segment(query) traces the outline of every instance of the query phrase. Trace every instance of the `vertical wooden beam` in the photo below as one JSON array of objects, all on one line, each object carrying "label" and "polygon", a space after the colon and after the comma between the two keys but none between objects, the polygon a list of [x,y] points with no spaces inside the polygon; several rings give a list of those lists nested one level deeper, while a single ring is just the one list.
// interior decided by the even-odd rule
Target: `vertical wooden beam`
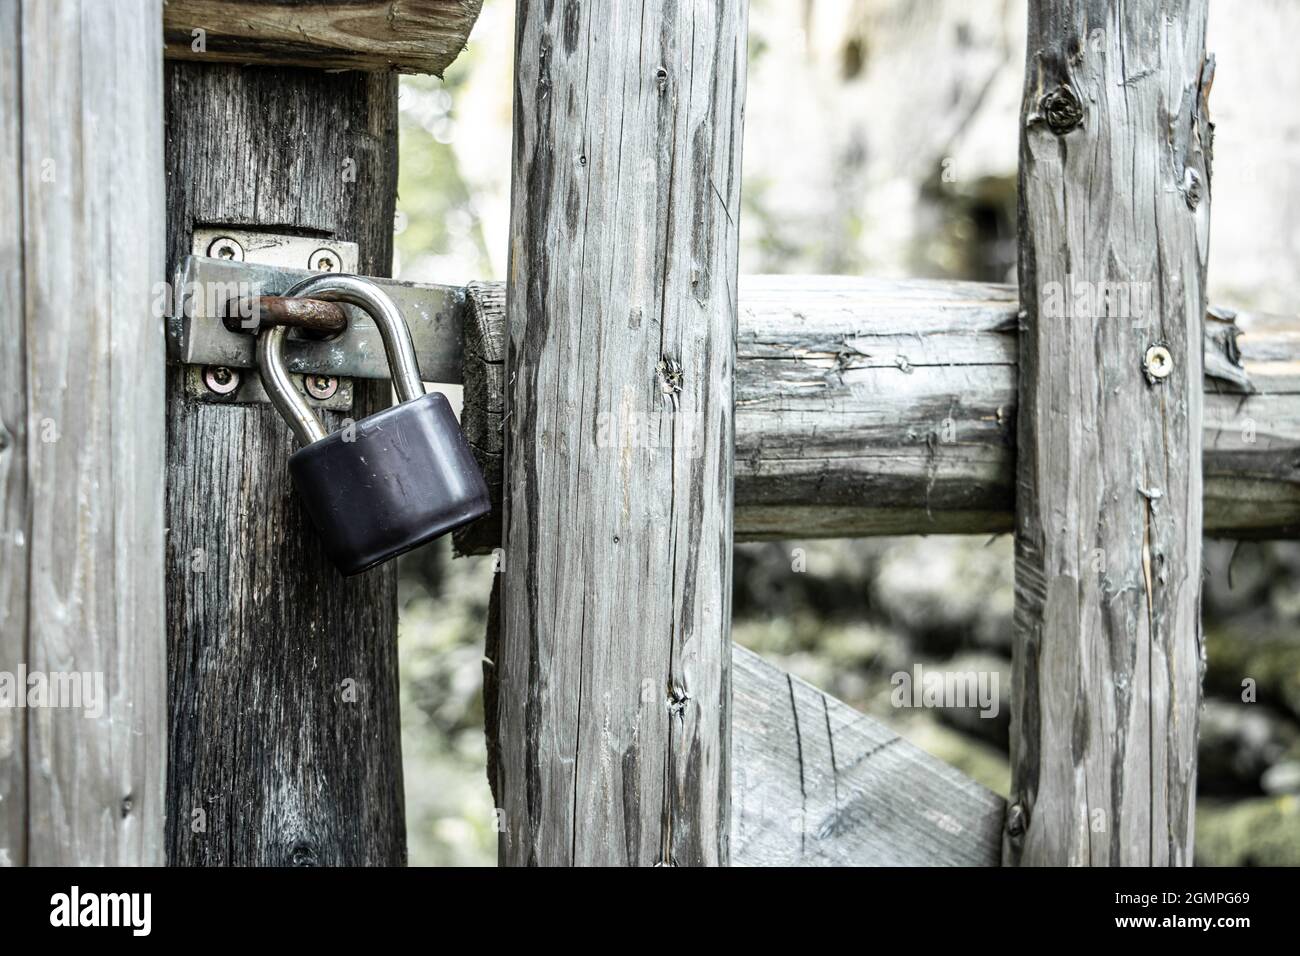
[{"label": "vertical wooden beam", "polygon": [[[168,386],[167,597],[172,733],[169,775],[169,858],[175,864],[230,865],[397,864],[405,861],[396,650],[396,572],[392,563],[348,581],[332,568],[292,489],[286,461],[294,446],[288,427],[270,406],[207,405],[185,396],[180,370],[171,371]],[[168,262],[189,253],[195,227],[233,225],[359,242],[362,274],[389,274],[396,181],[396,78],[390,75],[171,63],[166,70]],[[356,382],[355,419],[389,405],[389,384]],[[329,413],[326,426],[336,428],[344,415]]]},{"label": "vertical wooden beam", "polygon": [[1202,333],[1208,236],[1211,133],[1205,102],[1213,67],[1205,58],[1206,0],[1037,0],[1030,5],[1020,169],[1021,334],[1016,579],[1016,643],[1012,696],[1012,791],[1004,845],[1005,862],[1016,864],[1191,864],[1201,661],[1199,610],[1202,487]]},{"label": "vertical wooden beam", "polygon": [[[26,357],[23,300],[21,81],[19,34],[20,0],[0,0],[0,168],[11,172],[0,180],[0,302],[9,303],[0,312],[0,455],[0,670],[13,670],[26,659],[28,568],[28,529]],[[0,707],[0,866],[20,865],[26,862],[26,710],[14,707]]]},{"label": "vertical wooden beam", "polygon": [[530,1],[518,6],[511,264],[508,297],[505,542],[495,704],[498,768],[494,783],[504,812],[500,859],[507,864],[718,864],[728,860],[732,462],[732,410],[741,132],[745,77],[745,0],[614,0],[602,3]]},{"label": "vertical wooden beam", "polygon": [[[50,696],[25,714],[26,848],[14,822],[25,814],[12,770],[23,766],[23,718],[0,717],[0,759],[12,772],[0,775],[0,836],[10,861],[44,865],[161,864],[166,743],[163,625],[163,342],[161,314],[151,311],[163,273],[162,54],[159,0],[106,4],[82,0],[0,3],[0,44],[11,46],[0,73],[4,168],[16,174],[22,209],[3,219],[21,238],[6,235],[4,409],[5,539],[0,581],[5,626],[0,670],[28,669],[29,679],[13,689],[31,703],[43,682]],[[9,208],[15,199],[8,176],[0,204]]]}]

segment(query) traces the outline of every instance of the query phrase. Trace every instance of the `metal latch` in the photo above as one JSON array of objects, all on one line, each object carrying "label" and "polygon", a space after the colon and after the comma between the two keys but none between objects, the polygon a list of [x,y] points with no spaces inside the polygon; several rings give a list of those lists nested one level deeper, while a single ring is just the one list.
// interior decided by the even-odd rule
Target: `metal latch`
[{"label": "metal latch", "polygon": [[[173,288],[176,298],[167,331],[171,359],[186,366],[186,392],[202,401],[245,403],[269,401],[255,370],[256,322],[249,320],[249,304],[263,297],[276,297],[311,273],[335,271],[354,274],[358,265],[356,244],[233,229],[194,231],[193,253],[178,264]],[[383,343],[375,323],[365,312],[351,305],[333,304],[325,311],[343,310],[347,327],[333,335],[292,328],[285,341],[284,359],[296,387],[316,408],[345,409],[352,407],[352,378],[385,379],[390,375]],[[462,375],[462,334],[468,306],[464,288],[369,278],[394,300],[411,330],[422,378],[427,382],[460,383]],[[292,311],[304,309],[303,300],[267,300],[264,307]],[[325,327],[319,317],[301,318],[296,322]]]}]

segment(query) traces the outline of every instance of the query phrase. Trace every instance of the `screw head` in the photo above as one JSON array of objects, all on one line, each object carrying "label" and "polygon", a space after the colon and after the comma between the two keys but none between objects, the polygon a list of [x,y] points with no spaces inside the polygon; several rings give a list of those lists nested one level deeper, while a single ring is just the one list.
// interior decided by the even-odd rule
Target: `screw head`
[{"label": "screw head", "polygon": [[1145,354],[1144,361],[1144,370],[1149,377],[1154,380],[1162,380],[1168,377],[1173,371],[1173,363],[1172,356],[1166,347],[1157,345],[1149,348]]},{"label": "screw head", "polygon": [[209,245],[207,249],[207,257],[223,259],[230,261],[244,261],[245,253],[241,244],[231,236],[217,236]]},{"label": "screw head", "polygon": [[306,374],[304,378],[304,387],[309,395],[318,400],[326,400],[332,398],[338,391],[338,381],[337,377],[314,374]]},{"label": "screw head", "polygon": [[1006,831],[1010,837],[1017,838],[1023,835],[1028,827],[1026,808],[1019,802],[1013,804],[1008,808],[1005,823]]},{"label": "screw head", "polygon": [[204,383],[208,390],[219,395],[227,395],[233,393],[239,386],[240,376],[237,371],[223,366],[209,366],[204,368],[203,377]]},{"label": "screw head", "polygon": [[338,253],[331,249],[323,247],[312,253],[309,259],[308,268],[315,271],[330,272],[342,272],[341,266],[342,258]]}]

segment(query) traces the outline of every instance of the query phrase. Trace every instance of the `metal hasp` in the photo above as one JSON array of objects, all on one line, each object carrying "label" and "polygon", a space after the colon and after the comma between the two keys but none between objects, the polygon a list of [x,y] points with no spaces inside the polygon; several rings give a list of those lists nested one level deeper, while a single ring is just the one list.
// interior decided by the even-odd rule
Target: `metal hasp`
[{"label": "metal hasp", "polygon": [[334,564],[345,576],[359,573],[478,518],[491,510],[487,486],[446,398],[439,393],[425,394],[409,329],[395,303],[372,281],[355,276],[326,274],[308,278],[292,286],[287,294],[345,303],[366,313],[381,336],[399,403],[330,435],[290,382],[282,357],[288,329],[281,325],[268,326],[257,337],[257,364],[267,394],[305,446],[289,458],[289,468],[298,492]]},{"label": "metal hasp", "polygon": [[[284,296],[291,287],[314,274],[309,269],[194,255],[181,260],[175,276],[176,307],[167,327],[171,359],[189,366],[246,369],[255,368],[255,324],[245,331],[237,320],[241,304],[260,296]],[[365,277],[392,300],[409,327],[422,381],[455,384],[462,382],[462,333],[467,307],[464,288],[406,283],[386,279]],[[284,361],[288,373],[375,379],[390,378],[382,336],[373,319],[357,306],[341,303],[348,320],[346,330],[325,339],[296,329],[284,335]]]}]

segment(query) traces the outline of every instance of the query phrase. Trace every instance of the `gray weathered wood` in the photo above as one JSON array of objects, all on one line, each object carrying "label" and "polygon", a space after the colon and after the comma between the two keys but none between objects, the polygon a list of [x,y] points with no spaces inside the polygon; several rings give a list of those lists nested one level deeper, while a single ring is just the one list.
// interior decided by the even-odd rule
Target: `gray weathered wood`
[{"label": "gray weathered wood", "polygon": [[391,71],[440,75],[462,50],[483,4],[480,0],[248,0],[166,0],[163,23],[167,57],[173,59],[340,70]]},{"label": "gray weathered wood", "polygon": [[883,724],[855,710],[737,645],[732,652],[733,691],[732,863],[738,865],[849,865],[998,866],[1005,800],[904,739]]},{"label": "gray weathered wood", "polygon": [[[0,0],[0,169],[12,171],[0,180],[0,300],[8,304],[0,313],[0,429],[0,663],[0,670],[10,670],[26,658],[28,571],[27,528],[28,511],[26,358],[23,302],[22,179],[16,174],[21,168],[22,153],[19,104],[21,95],[19,40],[19,0]],[[26,861],[27,826],[26,803],[26,710],[6,707],[0,709],[0,866],[19,865]]]},{"label": "gray weathered wood", "polygon": [[[0,671],[41,675],[53,696],[37,711],[0,710],[0,861],[46,865],[161,864],[166,740],[163,623],[163,344],[161,316],[150,311],[163,273],[162,71],[158,0],[127,0],[112,5],[85,0],[4,1],[0,7],[0,156],[7,174],[0,190],[4,353],[0,400],[0,478],[5,520],[0,577]],[[28,699],[41,680],[13,688]]]},{"label": "gray weathered wood", "polygon": [[[1012,794],[1005,827],[1004,858],[1009,864],[1191,865],[1202,650],[1199,613],[1202,519],[1202,351],[1209,216],[1210,128],[1204,104],[1213,67],[1205,58],[1206,0],[1134,0],[1121,6],[1102,0],[1044,0],[1030,5],[1020,164],[1020,284],[1023,315],[1019,369],[1015,644],[1011,704]],[[1146,315],[1098,315],[1058,292],[1072,283],[1128,282],[1150,295]],[[1144,374],[1144,356],[1156,345],[1167,347],[1173,370],[1163,379]]]},{"label": "gray weathered wood", "polygon": [[[1012,286],[831,277],[740,277],[736,380],[735,530],[738,539],[832,537],[912,533],[997,533],[1013,527],[1018,305]],[[1204,497],[1206,534],[1225,537],[1289,537],[1300,533],[1300,385],[1300,320],[1215,310],[1206,334]],[[498,501],[500,496],[504,293],[502,284],[476,283],[468,288],[472,311],[466,322],[463,425]],[[456,545],[464,553],[485,553],[500,544],[500,514],[496,513],[457,532]]]},{"label": "gray weathered wood", "polygon": [[[401,864],[405,853],[397,687],[395,567],[391,564],[346,581],[334,570],[292,489],[286,461],[295,446],[287,425],[270,406],[204,404],[186,396],[180,368],[170,370],[168,386],[167,604],[172,726],[168,796],[168,852],[172,863],[214,865]],[[235,224],[358,242],[361,273],[383,275],[390,267],[396,172],[396,79],[393,75],[168,63],[166,75],[169,264],[188,253],[194,228]],[[389,385],[357,381],[353,418],[389,405]],[[327,427],[338,428],[342,414],[326,413]]]},{"label": "gray weathered wood", "polygon": [[499,762],[495,784],[503,810],[502,863],[716,864],[728,861],[729,785],[732,397],[746,10],[745,0],[680,4],[671,0],[533,3],[518,8],[509,316],[504,565],[494,692]]}]

